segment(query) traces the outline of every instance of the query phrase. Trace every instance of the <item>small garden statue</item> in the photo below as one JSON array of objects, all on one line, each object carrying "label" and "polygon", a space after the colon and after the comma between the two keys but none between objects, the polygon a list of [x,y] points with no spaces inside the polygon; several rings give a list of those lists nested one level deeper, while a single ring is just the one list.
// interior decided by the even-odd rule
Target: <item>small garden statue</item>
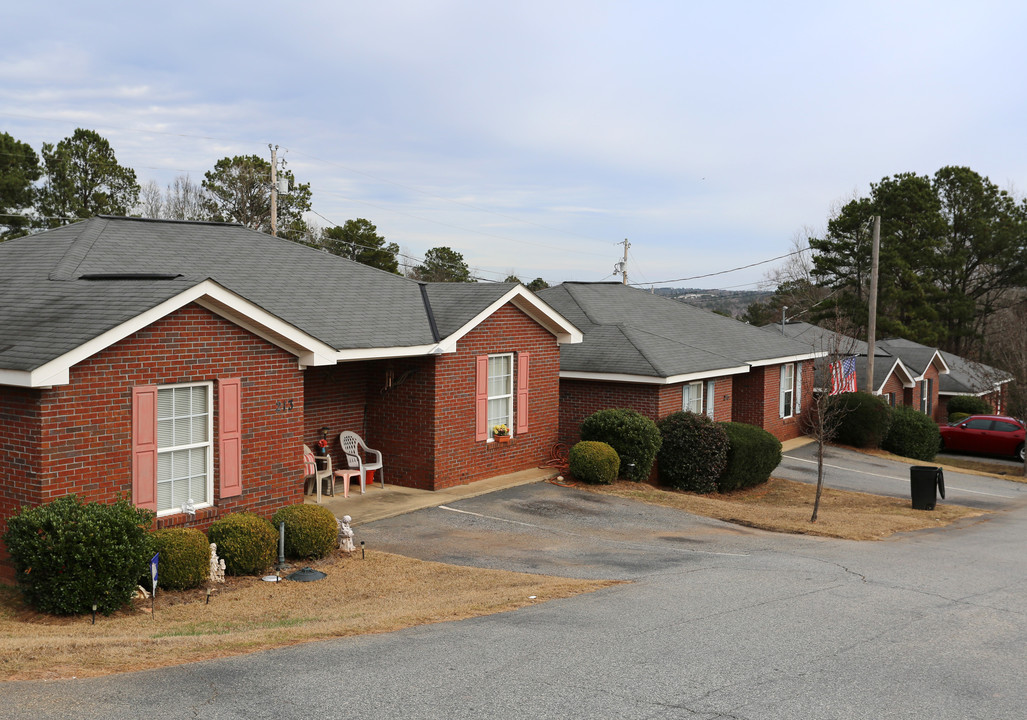
[{"label": "small garden statue", "polygon": [[210,583],[225,583],[225,571],[226,565],[224,559],[219,559],[216,550],[216,543],[210,543],[210,564],[209,579]]},{"label": "small garden statue", "polygon": [[354,533],[350,526],[351,516],[345,514],[339,523],[339,548],[351,554],[355,549],[353,541]]}]

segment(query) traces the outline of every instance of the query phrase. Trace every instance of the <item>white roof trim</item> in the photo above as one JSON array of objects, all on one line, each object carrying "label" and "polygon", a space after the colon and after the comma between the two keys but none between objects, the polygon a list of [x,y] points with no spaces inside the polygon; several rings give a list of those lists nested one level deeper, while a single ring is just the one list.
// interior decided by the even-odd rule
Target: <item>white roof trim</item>
[{"label": "white roof trim", "polygon": [[561,371],[558,376],[562,379],[573,379],[658,385],[667,385],[732,375],[748,373],[751,368],[747,365],[730,368],[720,368],[713,370],[682,374],[666,377],[644,376],[615,373],[605,373],[570,371]]},{"label": "white roof trim", "polygon": [[438,346],[444,352],[454,352],[458,341],[507,303],[511,303],[556,337],[558,344],[579,343],[583,340],[582,332],[561,315],[526,288],[518,284],[453,333],[442,339]]},{"label": "white roof trim", "polygon": [[45,387],[69,383],[71,367],[157,321],[190,303],[194,302],[297,356],[300,365],[326,365],[335,363],[335,350],[211,280],[205,280],[37,368],[27,372],[11,371],[0,371],[0,383],[26,387]]},{"label": "white roof trim", "polygon": [[758,367],[782,364],[814,359],[827,356],[830,353],[827,351],[817,351],[806,354],[796,355],[791,356],[752,361],[747,362],[752,367]]},{"label": "white roof trim", "polygon": [[439,354],[445,352],[455,352],[455,346],[451,349],[442,348],[442,343],[413,346],[403,346],[383,348],[367,348],[349,349],[338,351],[335,355],[336,362],[347,362],[365,360],[388,359],[402,357],[410,357]]},{"label": "white roof trim", "polygon": [[910,388],[914,386],[916,381],[912,373],[906,365],[897,356],[893,356],[895,360],[879,386],[873,390],[873,394],[883,394],[883,390],[884,386],[887,382],[889,377],[898,370],[907,377],[905,381],[900,378],[903,388]]}]

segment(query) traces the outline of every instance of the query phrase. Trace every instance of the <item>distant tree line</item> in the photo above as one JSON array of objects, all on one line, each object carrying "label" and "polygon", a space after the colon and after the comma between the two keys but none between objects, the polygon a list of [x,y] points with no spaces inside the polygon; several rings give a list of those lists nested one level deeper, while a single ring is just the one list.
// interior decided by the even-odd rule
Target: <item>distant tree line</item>
[{"label": "distant tree line", "polygon": [[[135,171],[119,163],[109,142],[93,130],[80,129],[56,144],[44,143],[39,155],[28,145],[0,131],[0,241],[100,215],[130,215],[158,219],[238,223],[261,232],[271,231],[271,163],[256,154],[221,158],[199,183],[183,174],[163,188],[152,180],[140,186]],[[429,249],[421,263],[401,265],[400,247],[379,234],[376,226],[365,218],[350,219],[340,226],[321,228],[303,218],[311,209],[312,194],[309,183],[299,183],[282,160],[275,174],[288,182],[289,192],[278,193],[276,231],[282,237],[389,272],[428,282],[475,282],[462,254],[446,246]],[[537,290],[549,286],[539,277],[527,285]]]}]

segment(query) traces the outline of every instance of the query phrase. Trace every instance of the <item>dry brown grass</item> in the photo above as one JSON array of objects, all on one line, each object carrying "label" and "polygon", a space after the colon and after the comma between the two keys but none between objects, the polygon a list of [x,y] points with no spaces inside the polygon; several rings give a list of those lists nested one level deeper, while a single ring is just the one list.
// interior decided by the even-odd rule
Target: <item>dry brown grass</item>
[{"label": "dry brown grass", "polygon": [[257,578],[231,578],[205,605],[206,590],[158,594],[152,616],[149,600],[134,601],[133,605],[108,617],[98,616],[94,626],[89,616],[59,618],[37,613],[25,607],[15,589],[0,586],[0,680],[46,679],[93,676],[173,665],[328,638],[374,633],[513,610],[523,606],[595,590],[615,583],[577,580],[444,565],[378,552],[368,552],[366,558],[341,556],[311,564],[327,573],[327,578],[314,582],[267,583]]},{"label": "dry brown grass", "polygon": [[810,522],[815,494],[815,486],[771,477],[767,483],[754,488],[721,495],[715,493],[708,496],[657,488],[650,485],[622,481],[606,486],[580,486],[584,489],[678,509],[694,514],[765,530],[857,540],[878,540],[896,533],[944,526],[961,519],[983,515],[986,511],[945,503],[939,503],[934,511],[913,510],[909,500],[824,488],[817,523]]}]

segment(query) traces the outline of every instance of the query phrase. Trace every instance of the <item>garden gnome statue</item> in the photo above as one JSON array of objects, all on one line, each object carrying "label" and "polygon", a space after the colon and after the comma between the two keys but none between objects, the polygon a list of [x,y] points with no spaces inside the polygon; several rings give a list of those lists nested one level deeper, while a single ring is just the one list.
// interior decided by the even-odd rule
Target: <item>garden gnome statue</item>
[{"label": "garden gnome statue", "polygon": [[353,552],[355,548],[353,541],[354,533],[350,526],[351,518],[349,515],[344,515],[340,522],[339,533],[340,542],[339,548],[349,553]]},{"label": "garden gnome statue", "polygon": [[225,583],[225,571],[226,565],[224,560],[218,558],[215,543],[210,543],[210,560],[209,581],[212,583]]}]

